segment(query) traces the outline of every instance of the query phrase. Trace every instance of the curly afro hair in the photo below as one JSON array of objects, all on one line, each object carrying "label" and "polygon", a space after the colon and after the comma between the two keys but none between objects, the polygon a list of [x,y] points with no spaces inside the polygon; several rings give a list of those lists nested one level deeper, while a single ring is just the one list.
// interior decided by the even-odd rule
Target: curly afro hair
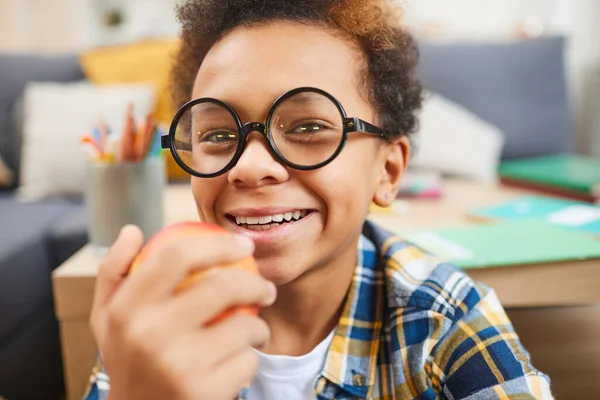
[{"label": "curly afro hair", "polygon": [[415,73],[418,60],[418,49],[414,39],[401,25],[401,9],[395,0],[186,0],[177,7],[177,16],[182,25],[181,36],[182,40],[172,72],[172,91],[175,103],[180,106],[190,99],[195,78],[201,63],[212,46],[229,31],[240,26],[251,27],[275,21],[286,21],[328,28],[352,41],[364,53],[366,63],[362,76],[363,95],[376,112],[378,125],[385,130],[389,138],[408,135],[417,128],[417,114],[422,104],[423,96],[422,86]]}]

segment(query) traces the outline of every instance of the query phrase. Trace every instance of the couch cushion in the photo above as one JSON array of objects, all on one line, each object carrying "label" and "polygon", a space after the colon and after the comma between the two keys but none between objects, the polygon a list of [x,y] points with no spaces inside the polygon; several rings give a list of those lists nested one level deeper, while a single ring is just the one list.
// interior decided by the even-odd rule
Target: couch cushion
[{"label": "couch cushion", "polygon": [[54,316],[52,302],[36,308],[5,340],[0,340],[0,397],[3,396],[10,400],[26,399],[31,400],[56,400],[61,398],[61,394],[64,393],[64,385],[58,324]]},{"label": "couch cushion", "polygon": [[72,212],[74,205],[65,201],[58,201],[42,203],[18,203],[11,195],[1,194],[0,199],[0,252],[0,313],[2,317],[0,321],[0,341],[26,316],[42,303],[52,303],[51,276],[52,269],[57,266],[53,264],[54,256],[48,238],[49,229],[60,219]]},{"label": "couch cushion", "polygon": [[61,264],[88,242],[88,218],[86,210],[82,203],[78,206],[74,204],[71,211],[66,215],[55,221],[50,228],[48,233],[48,237],[53,258],[53,263],[56,267]]},{"label": "couch cushion", "polygon": [[19,175],[20,153],[21,142],[14,118],[15,101],[20,98],[27,82],[34,81],[49,81],[66,82],[85,79],[76,55],[52,56],[20,55],[2,54],[0,58],[0,77],[9,77],[9,79],[0,79],[0,152],[10,169],[15,172],[17,179]]},{"label": "couch cushion", "polygon": [[569,152],[574,146],[571,125],[571,116],[568,98],[564,60],[565,40],[561,37],[545,37],[523,41],[487,43],[478,42],[466,43],[442,43],[424,42],[420,43],[421,56],[420,71],[421,78],[428,88],[463,106],[502,130],[507,136],[502,158],[526,157],[552,153]]}]

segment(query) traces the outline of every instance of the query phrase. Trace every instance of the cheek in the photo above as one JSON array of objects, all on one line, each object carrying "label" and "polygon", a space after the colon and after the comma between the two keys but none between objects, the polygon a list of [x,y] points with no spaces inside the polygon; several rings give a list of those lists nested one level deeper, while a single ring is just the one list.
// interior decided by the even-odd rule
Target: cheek
[{"label": "cheek", "polygon": [[197,210],[201,220],[207,222],[214,222],[215,218],[214,215],[215,206],[219,192],[220,194],[218,180],[214,179],[204,179],[192,177],[191,182],[191,187]]},{"label": "cheek", "polygon": [[351,215],[363,218],[368,209],[373,196],[375,159],[363,153],[343,150],[347,153],[342,153],[336,160],[322,169],[319,176],[320,197],[325,201],[330,215],[337,218],[346,218]]},{"label": "cheek", "polygon": [[372,148],[369,141],[358,141],[346,146],[336,161],[332,166],[336,170],[331,174],[336,176],[332,178],[332,182],[341,181],[347,182],[344,186],[349,188],[356,193],[362,193],[370,191],[372,188],[378,166],[375,149]]}]

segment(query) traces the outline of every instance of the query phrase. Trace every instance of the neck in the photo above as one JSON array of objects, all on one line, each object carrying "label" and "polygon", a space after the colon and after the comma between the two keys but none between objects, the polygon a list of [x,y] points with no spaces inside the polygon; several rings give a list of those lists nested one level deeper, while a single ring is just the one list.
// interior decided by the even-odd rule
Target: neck
[{"label": "neck", "polygon": [[261,310],[260,316],[267,322],[271,329],[271,342],[260,351],[271,354],[283,354],[293,356],[307,354],[326,338],[337,325],[345,298],[351,283],[357,260],[357,239],[349,249],[342,254],[337,255],[334,261],[328,264],[307,272],[292,282],[278,287],[278,297],[273,306]]}]

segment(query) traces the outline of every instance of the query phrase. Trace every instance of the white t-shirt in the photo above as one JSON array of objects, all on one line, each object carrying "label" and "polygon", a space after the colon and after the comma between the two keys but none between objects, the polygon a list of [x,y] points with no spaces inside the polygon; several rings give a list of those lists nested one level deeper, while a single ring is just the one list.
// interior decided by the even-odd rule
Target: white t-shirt
[{"label": "white t-shirt", "polygon": [[260,360],[260,367],[249,388],[248,400],[309,400],[316,399],[315,390],[315,382],[323,367],[326,355],[333,337],[333,331],[309,353],[301,356],[269,355],[256,350]]}]

